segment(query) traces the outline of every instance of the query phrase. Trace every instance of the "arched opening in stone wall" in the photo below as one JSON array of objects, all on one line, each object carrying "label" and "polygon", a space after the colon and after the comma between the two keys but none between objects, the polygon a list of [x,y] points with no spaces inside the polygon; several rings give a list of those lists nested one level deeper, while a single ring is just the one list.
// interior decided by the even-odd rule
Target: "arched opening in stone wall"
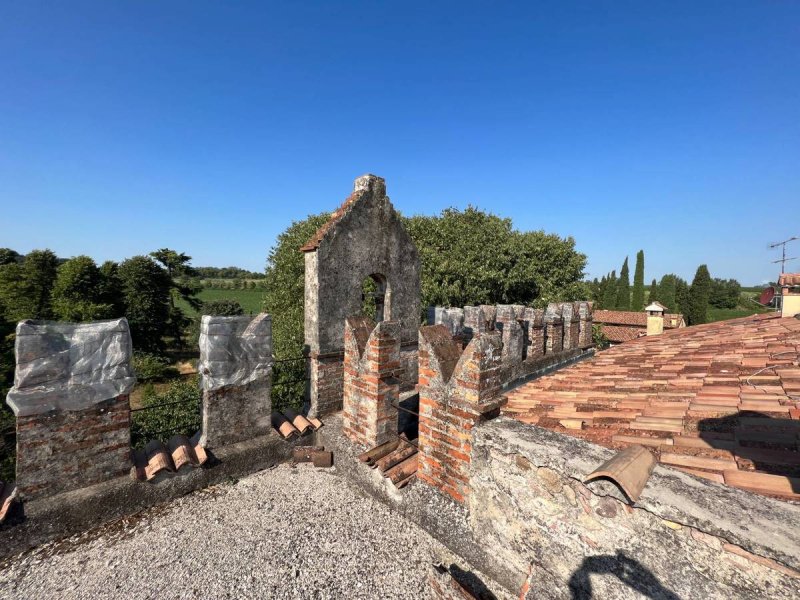
[{"label": "arched opening in stone wall", "polygon": [[386,277],[381,274],[376,273],[368,276],[362,281],[361,292],[362,301],[360,314],[372,319],[377,323],[390,318],[389,303],[389,291]]}]

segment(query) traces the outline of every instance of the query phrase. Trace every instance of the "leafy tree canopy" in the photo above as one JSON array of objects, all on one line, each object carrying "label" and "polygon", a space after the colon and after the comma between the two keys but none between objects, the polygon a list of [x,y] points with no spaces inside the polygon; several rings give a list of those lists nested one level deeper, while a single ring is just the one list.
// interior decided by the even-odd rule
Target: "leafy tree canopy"
[{"label": "leafy tree canopy", "polygon": [[158,353],[164,350],[163,336],[167,333],[170,311],[170,297],[173,284],[167,271],[148,256],[135,256],[120,263],[117,273],[120,284],[120,291],[124,301],[125,311],[131,330],[134,347],[141,350]]},{"label": "leafy tree canopy", "polygon": [[104,275],[89,256],[78,256],[63,263],[58,267],[56,280],[52,290],[53,309],[55,316],[60,320],[75,322],[89,321],[109,318],[113,317],[114,307],[112,303],[105,303]]}]

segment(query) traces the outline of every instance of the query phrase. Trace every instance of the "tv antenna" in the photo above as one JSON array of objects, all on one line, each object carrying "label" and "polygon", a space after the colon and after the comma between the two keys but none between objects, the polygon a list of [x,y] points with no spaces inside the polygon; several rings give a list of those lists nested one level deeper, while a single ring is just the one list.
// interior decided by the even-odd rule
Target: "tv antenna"
[{"label": "tv antenna", "polygon": [[794,241],[800,239],[797,235],[786,240],[779,242],[774,243],[769,245],[769,248],[776,248],[781,245],[782,251],[782,258],[778,260],[772,261],[772,264],[781,263],[781,274],[785,273],[785,263],[792,260],[795,260],[799,257],[794,257],[786,258],[786,246],[789,242]]}]

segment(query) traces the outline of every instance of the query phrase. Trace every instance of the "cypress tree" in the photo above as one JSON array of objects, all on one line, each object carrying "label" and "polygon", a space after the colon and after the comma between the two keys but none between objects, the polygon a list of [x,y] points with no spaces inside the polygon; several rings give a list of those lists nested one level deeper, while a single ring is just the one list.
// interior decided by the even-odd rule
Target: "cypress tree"
[{"label": "cypress tree", "polygon": [[616,308],[619,310],[630,310],[631,306],[630,289],[630,282],[628,262],[628,257],[626,257],[623,264],[617,286]]},{"label": "cypress tree", "polygon": [[607,279],[601,306],[603,309],[612,310],[615,308],[617,293],[617,283],[616,272],[613,270]]},{"label": "cypress tree", "polygon": [[637,254],[635,268],[631,306],[632,311],[641,311],[644,307],[644,253],[641,249]]},{"label": "cypress tree", "polygon": [[662,277],[657,289],[657,300],[666,307],[668,312],[676,313],[681,312],[676,297],[676,286],[679,278],[673,274],[667,274]]},{"label": "cypress tree", "polygon": [[648,303],[651,303],[655,301],[660,301],[658,297],[658,287],[656,279],[653,279],[650,286],[649,290]]},{"label": "cypress tree", "polygon": [[676,277],[675,282],[675,300],[676,312],[682,313],[688,322],[689,306],[689,287],[685,280],[679,277]]},{"label": "cypress tree", "polygon": [[689,291],[689,309],[688,311],[689,325],[694,325],[706,323],[708,319],[708,307],[711,288],[711,278],[708,269],[706,265],[700,265],[697,270]]}]

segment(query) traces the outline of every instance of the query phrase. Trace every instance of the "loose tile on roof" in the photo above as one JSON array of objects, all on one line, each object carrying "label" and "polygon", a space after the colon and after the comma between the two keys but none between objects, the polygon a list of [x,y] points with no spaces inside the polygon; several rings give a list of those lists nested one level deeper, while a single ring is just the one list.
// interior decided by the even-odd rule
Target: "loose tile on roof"
[{"label": "loose tile on roof", "polygon": [[719,482],[778,497],[800,500],[800,320],[768,314],[666,331],[658,336],[642,337],[598,353],[595,357],[520,386],[507,394],[508,403],[503,412],[523,422],[543,426],[615,449],[634,444],[646,445],[662,463]]},{"label": "loose tile on roof", "polygon": [[359,455],[359,460],[366,463],[373,468],[375,468],[391,481],[396,488],[401,489],[415,479],[418,466],[418,447],[402,434],[395,439],[375,447]]},{"label": "loose tile on roof", "polygon": [[4,522],[9,513],[12,505],[15,501],[17,496],[17,490],[16,486],[10,483],[5,483],[0,480],[0,523]]}]

